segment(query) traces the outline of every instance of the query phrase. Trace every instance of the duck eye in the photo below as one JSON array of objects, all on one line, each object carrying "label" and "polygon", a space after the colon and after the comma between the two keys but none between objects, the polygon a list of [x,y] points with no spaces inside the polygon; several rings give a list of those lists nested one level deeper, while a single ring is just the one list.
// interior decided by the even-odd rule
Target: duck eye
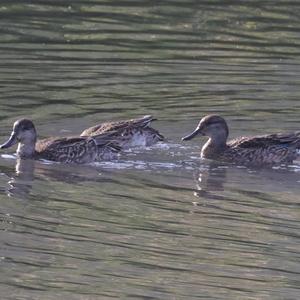
[{"label": "duck eye", "polygon": [[210,122],[206,125],[210,126],[214,126],[219,123],[214,122]]},{"label": "duck eye", "polygon": [[23,131],[27,130],[30,130],[31,128],[31,126],[26,124],[24,124],[23,126],[22,124],[21,130],[25,130]]}]

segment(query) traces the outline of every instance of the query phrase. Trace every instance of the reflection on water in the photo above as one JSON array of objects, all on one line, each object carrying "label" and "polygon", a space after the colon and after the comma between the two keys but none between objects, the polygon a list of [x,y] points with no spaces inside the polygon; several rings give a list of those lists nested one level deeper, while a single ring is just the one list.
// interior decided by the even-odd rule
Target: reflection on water
[{"label": "reflection on water", "polygon": [[16,119],[27,116],[34,120],[43,136],[71,135],[102,121],[125,119],[151,114],[160,120],[153,125],[169,139],[165,144],[143,150],[127,151],[118,162],[80,166],[56,164],[36,161],[19,161],[0,156],[0,208],[1,224],[0,261],[2,268],[0,279],[2,299],[169,299],[299,299],[299,197],[300,171],[299,164],[266,170],[256,170],[199,160],[201,138],[183,146],[179,140],[204,114],[215,113],[225,116],[231,129],[231,136],[299,130],[299,44],[300,8],[297,1],[206,1],[71,1],[1,1],[0,10],[0,82],[0,138],[4,141]]},{"label": "reflection on water", "polygon": [[[88,294],[92,297],[130,297],[134,293],[138,297],[170,298],[173,294],[184,294],[187,298],[197,296],[199,285],[206,295],[218,294],[218,298],[234,297],[248,294],[256,298],[262,293],[273,299],[286,284],[293,298],[297,293],[297,287],[293,288],[295,275],[299,272],[295,264],[297,257],[297,233],[299,229],[298,196],[300,173],[292,170],[253,170],[203,161],[183,164],[182,169],[155,168],[151,170],[134,168],[129,165],[125,168],[116,168],[112,163],[111,168],[102,169],[97,166],[85,166],[50,164],[28,160],[16,162],[16,172],[10,171],[12,190],[9,202],[2,198],[3,223],[5,247],[2,252],[2,262],[6,267],[13,263],[15,268],[7,268],[1,283],[17,289],[28,288],[27,294],[37,299],[41,296],[38,291],[47,291],[54,293],[64,291],[67,299],[72,299],[74,293],[82,296]],[[167,282],[161,289],[156,290],[162,281]],[[137,152],[138,161],[143,160]],[[244,283],[244,288],[240,288],[240,282]],[[144,161],[150,157],[145,154]],[[159,156],[154,153],[152,159]]]},{"label": "reflection on water", "polygon": [[30,160],[17,159],[15,168],[16,174],[12,176],[10,180],[8,182],[9,187],[7,191],[8,196],[24,198],[26,199],[26,197],[30,192],[32,188],[32,182],[34,178],[34,174],[35,162],[36,161]]},{"label": "reflection on water", "polygon": [[[222,191],[224,191],[224,183],[226,180],[226,172],[227,174],[226,165],[225,167],[215,162],[211,162],[207,168],[202,168],[196,176],[196,185],[197,189],[194,194],[194,195],[198,197],[213,198],[219,197],[217,198],[222,199]],[[219,195],[214,194],[219,190]]]}]

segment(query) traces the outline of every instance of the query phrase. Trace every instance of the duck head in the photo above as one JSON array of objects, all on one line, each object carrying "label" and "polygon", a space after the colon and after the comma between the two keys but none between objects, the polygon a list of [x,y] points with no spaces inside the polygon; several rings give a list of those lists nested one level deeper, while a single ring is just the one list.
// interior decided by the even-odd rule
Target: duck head
[{"label": "duck head", "polygon": [[225,143],[227,139],[229,131],[228,128],[226,121],[221,117],[217,115],[207,115],[201,119],[198,125],[194,131],[188,135],[182,138],[183,141],[191,140],[193,138],[198,135],[202,136],[206,136],[208,137],[213,141],[218,141],[222,143],[224,142]]},{"label": "duck head", "polygon": [[9,148],[18,143],[19,143],[19,146],[17,152],[19,154],[23,154],[20,156],[29,156],[33,154],[34,153],[35,145],[37,138],[36,130],[32,121],[27,119],[20,119],[15,122],[13,126],[13,129],[9,138],[5,143],[0,146],[0,149],[4,149]]}]

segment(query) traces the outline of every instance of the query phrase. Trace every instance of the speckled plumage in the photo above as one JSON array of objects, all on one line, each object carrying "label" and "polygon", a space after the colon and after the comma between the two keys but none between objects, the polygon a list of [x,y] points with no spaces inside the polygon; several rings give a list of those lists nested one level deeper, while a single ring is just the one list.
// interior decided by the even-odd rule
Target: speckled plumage
[{"label": "speckled plumage", "polygon": [[300,155],[300,132],[275,134],[247,137],[240,137],[227,142],[227,139],[229,130],[226,122],[222,117],[215,115],[208,115],[201,120],[195,130],[189,135],[183,138],[183,140],[188,140],[199,134],[210,138],[202,148],[201,153],[201,157],[206,158],[238,163],[238,164],[262,166],[263,165],[272,165],[286,163],[292,163]]},{"label": "speckled plumage", "polygon": [[33,121],[26,119],[22,119],[14,122],[13,130],[10,137],[7,142],[0,146],[1,149],[8,148],[18,143],[17,155],[21,158],[43,159],[67,163],[88,163],[105,159],[112,159],[116,157],[118,152],[121,148],[113,142],[113,140],[110,134],[97,135],[92,137],[73,137],[55,138],[53,137],[41,140],[37,140],[37,136]]},{"label": "speckled plumage", "polygon": [[114,131],[113,135],[117,143],[123,148],[128,148],[136,146],[150,146],[160,141],[164,140],[164,137],[156,130],[149,126],[151,122],[155,120],[151,115],[140,118],[122,121],[108,122],[102,123],[89,128],[84,130],[81,134],[81,136],[93,136],[99,134],[107,133]]}]

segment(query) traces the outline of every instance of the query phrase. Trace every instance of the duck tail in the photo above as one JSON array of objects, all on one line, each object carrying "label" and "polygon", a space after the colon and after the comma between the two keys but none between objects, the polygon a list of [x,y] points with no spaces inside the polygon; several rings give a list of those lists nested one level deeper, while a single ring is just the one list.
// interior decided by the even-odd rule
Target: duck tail
[{"label": "duck tail", "polygon": [[151,122],[157,120],[156,118],[155,118],[151,115],[146,115],[142,117],[137,119],[133,119],[132,122],[133,120],[132,126],[145,127],[149,126]]},{"label": "duck tail", "polygon": [[134,124],[137,125],[143,128],[149,128],[150,131],[157,141],[161,141],[165,140],[165,138],[161,133],[160,135],[159,131],[149,126],[151,122],[158,120],[151,115],[147,115],[139,119],[136,120],[138,121]]},{"label": "duck tail", "polygon": [[300,155],[300,131],[296,131],[294,135],[295,135],[295,143],[298,154]]},{"label": "duck tail", "polygon": [[94,137],[91,137],[95,142],[98,147],[104,146],[108,146],[117,151],[120,151],[122,148],[119,144],[117,140],[116,135],[117,131],[112,131],[105,133],[93,136]]},{"label": "duck tail", "polygon": [[105,146],[109,148],[112,152],[119,152],[123,149],[122,148],[117,142],[113,141],[108,143],[105,145]]},{"label": "duck tail", "polygon": [[160,141],[164,141],[165,139],[165,137],[156,130],[155,131],[157,140]]},{"label": "duck tail", "polygon": [[297,137],[297,147],[300,147],[300,131],[298,131],[295,133]]}]

